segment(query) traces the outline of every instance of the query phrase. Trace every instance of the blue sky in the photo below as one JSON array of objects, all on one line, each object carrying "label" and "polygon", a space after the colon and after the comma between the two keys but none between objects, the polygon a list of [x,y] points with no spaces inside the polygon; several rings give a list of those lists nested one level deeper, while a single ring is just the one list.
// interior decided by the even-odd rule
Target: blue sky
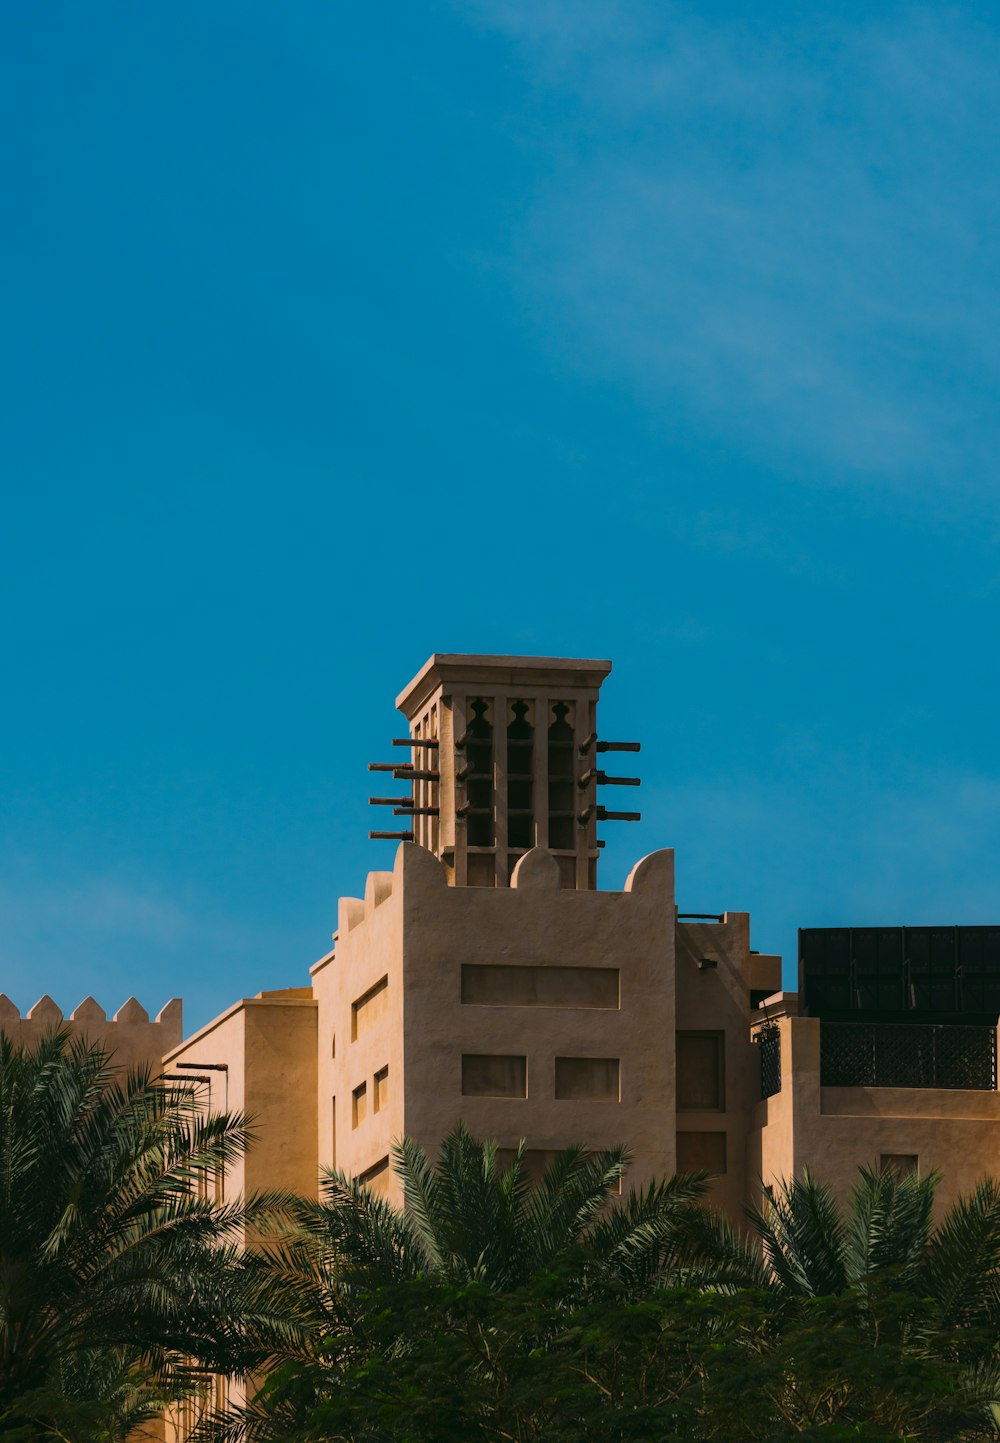
[{"label": "blue sky", "polygon": [[0,21],[5,501],[0,539],[4,692],[0,762],[0,987],[26,1008],[45,990],[68,1010],[89,992],[112,1010],[134,991],[151,1011],[179,992],[193,1027],[240,994],[303,981],[335,925],[336,899],[391,860],[391,847],[368,842],[367,765],[399,728],[391,698],[434,649],[613,657],[603,705],[605,734],[642,738],[643,823],[609,831],[602,884],[619,887],[635,856],[674,845],[682,911],[750,910],[755,947],[794,956],[796,927],[837,923],[999,921],[1000,764],[996,748],[1000,382],[1000,29],[987,6],[577,4],[575,0],[283,5],[218,0],[213,4],[8,5]]}]

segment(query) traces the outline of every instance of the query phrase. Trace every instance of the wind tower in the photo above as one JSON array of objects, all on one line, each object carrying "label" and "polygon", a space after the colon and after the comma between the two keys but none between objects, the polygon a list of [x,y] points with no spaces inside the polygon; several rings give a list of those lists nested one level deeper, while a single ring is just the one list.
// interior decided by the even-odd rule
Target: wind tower
[{"label": "wind tower", "polygon": [[640,821],[639,811],[611,810],[600,802],[598,788],[640,785],[639,777],[608,776],[598,763],[603,752],[639,752],[640,743],[604,740],[598,733],[599,688],[611,669],[611,661],[562,658],[434,654],[398,696],[396,704],[409,723],[409,736],[394,738],[392,745],[409,749],[409,761],[370,763],[369,771],[386,773],[411,787],[408,795],[370,797],[371,805],[390,806],[408,825],[402,830],[371,830],[369,837],[416,842],[440,858],[451,886],[507,887],[520,857],[536,846],[547,849],[556,860],[563,889],[596,889],[600,821]]}]

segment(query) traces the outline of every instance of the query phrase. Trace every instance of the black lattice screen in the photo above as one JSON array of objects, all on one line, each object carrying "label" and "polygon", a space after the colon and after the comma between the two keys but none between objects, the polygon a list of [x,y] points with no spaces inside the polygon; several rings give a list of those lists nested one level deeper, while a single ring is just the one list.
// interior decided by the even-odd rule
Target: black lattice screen
[{"label": "black lattice screen", "polygon": [[759,1048],[760,1064],[761,1099],[765,1099],[781,1091],[781,1069],[780,1030],[775,1026],[764,1026],[757,1033],[754,1039]]},{"label": "black lattice screen", "polygon": [[821,1085],[826,1086],[924,1087],[951,1089],[997,1090],[996,1028],[984,1026],[954,1025],[833,1023],[824,1021],[821,1025]]}]

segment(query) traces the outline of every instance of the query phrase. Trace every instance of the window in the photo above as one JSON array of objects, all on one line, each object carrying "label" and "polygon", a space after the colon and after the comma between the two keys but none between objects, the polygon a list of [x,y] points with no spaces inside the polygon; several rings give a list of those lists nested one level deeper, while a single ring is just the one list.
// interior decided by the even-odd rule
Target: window
[{"label": "window", "polygon": [[678,1132],[676,1138],[677,1172],[706,1172],[712,1175],[725,1175],[727,1168],[727,1140],[725,1132],[696,1131],[692,1132]]},{"label": "window", "polygon": [[352,1127],[356,1128],[366,1120],[368,1107],[367,1100],[367,1085],[363,1083],[354,1089],[352,1095]]},{"label": "window", "polygon": [[573,713],[571,705],[559,700],[551,706],[548,733],[548,832],[549,848],[567,851],[575,846],[577,789],[576,784],[577,769],[574,742]]},{"label": "window", "polygon": [[526,1056],[466,1054],[462,1058],[462,1096],[525,1098],[527,1094]]},{"label": "window", "polygon": [[560,1099],[580,1099],[620,1101],[620,1061],[616,1058],[588,1058],[556,1057],[555,1062],[555,1098]]},{"label": "window", "polygon": [[335,1169],[337,1165],[337,1130],[336,1097],[331,1098],[331,1136],[330,1159],[330,1167]]},{"label": "window", "polygon": [[389,1070],[387,1065],[374,1074],[373,1102],[373,1110],[376,1114],[388,1104],[388,1080]]},{"label": "window", "polygon": [[677,1111],[725,1111],[724,1073],[724,1055],[725,1035],[720,1032],[678,1032],[676,1036],[676,1063]]},{"label": "window", "polygon": [[352,1003],[352,1041],[356,1041],[368,1031],[386,1013],[388,1000],[388,978],[383,977]]},{"label": "window", "polygon": [[492,703],[484,698],[471,698],[469,704],[470,713],[467,727],[465,749],[466,760],[467,842],[470,847],[488,847],[494,844],[494,821],[493,808],[494,768]]},{"label": "window", "polygon": [[534,792],[533,762],[534,752],[534,731],[530,715],[530,704],[516,699],[509,704],[509,717],[507,729],[507,802],[508,848],[517,851],[527,850],[534,846],[535,838],[533,796]]},{"label": "window", "polygon": [[620,1005],[620,985],[619,970],[614,968],[488,964],[463,964],[461,974],[461,999],[464,1004],[483,1005],[618,1009]]}]

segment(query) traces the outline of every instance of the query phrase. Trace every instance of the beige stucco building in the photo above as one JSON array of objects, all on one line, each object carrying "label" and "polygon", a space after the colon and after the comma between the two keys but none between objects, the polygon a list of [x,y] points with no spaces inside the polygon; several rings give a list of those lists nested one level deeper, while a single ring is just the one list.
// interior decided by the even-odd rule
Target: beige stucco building
[{"label": "beige stucco building", "polygon": [[391,1166],[392,1142],[406,1133],[431,1149],[460,1120],[507,1152],[525,1137],[532,1168],[569,1143],[629,1144],[636,1185],[679,1168],[708,1168],[718,1203],[738,1213],[746,1190],[746,1158],[760,1062],[751,1037],[751,1004],[780,988],[780,959],[750,953],[748,916],[678,919],[672,852],[664,849],[637,862],[622,891],[599,891],[600,826],[638,815],[603,803],[611,789],[632,796],[639,780],[606,773],[604,757],[637,752],[638,744],[609,742],[598,733],[598,700],[608,661],[436,655],[397,699],[409,725],[404,758],[372,768],[405,785],[400,795],[372,799],[391,806],[406,825],[387,834],[400,841],[393,871],[369,873],[361,897],[341,898],[333,948],[311,968],[311,987],[244,1000],[165,1056],[168,1071],[225,1066],[229,1106],[244,1106],[257,1116],[261,1140],[234,1186],[262,1177],[309,1189],[321,1169],[337,1166],[400,1199]]},{"label": "beige stucco building", "polygon": [[[1000,1109],[996,1080],[996,1024],[1000,993],[1000,932],[960,928],[927,943],[916,932],[808,934],[801,993],[781,992],[780,958],[754,953],[745,912],[693,918],[677,908],[672,851],[658,850],[636,862],[622,891],[599,889],[600,832],[639,814],[610,797],[635,797],[639,779],[603,770],[639,746],[601,736],[598,698],[611,663],[581,659],[435,655],[396,699],[407,725],[398,760],[373,763],[377,797],[401,821],[373,834],[399,841],[392,872],[369,872],[359,896],[341,898],[331,950],[287,987],[241,1000],[186,1040],[176,999],[152,1023],[134,998],[109,1022],[90,998],[66,1021],[117,1048],[124,1061],[145,1060],[202,1088],[207,1105],[243,1109],[254,1116],[258,1141],[224,1186],[231,1191],[278,1185],[313,1192],[322,1169],[339,1167],[400,1200],[391,1165],[393,1141],[406,1133],[431,1150],[458,1120],[510,1151],[524,1137],[533,1168],[569,1143],[629,1144],[635,1185],[680,1169],[705,1169],[713,1176],[712,1200],[736,1218],[759,1185],[810,1168],[844,1191],[862,1163],[941,1171],[943,1204],[997,1167]],[[62,1015],[46,997],[24,1017],[0,997],[0,1027],[28,1040]],[[920,961],[929,945],[939,961]]]},{"label": "beige stucco building", "polygon": [[[198,1088],[207,1108],[245,1111],[253,1117],[257,1138],[244,1160],[216,1185],[221,1196],[279,1186],[313,1194],[324,1169],[338,1167],[401,1202],[391,1165],[393,1141],[407,1134],[432,1151],[458,1120],[508,1153],[524,1138],[533,1170],[567,1144],[630,1146],[634,1186],[682,1169],[711,1174],[711,1201],[737,1221],[760,1187],[810,1169],[844,1195],[862,1164],[941,1172],[941,1208],[998,1168],[997,1018],[1000,1011],[1000,927],[841,929],[800,933],[799,992],[781,991],[781,958],[753,952],[747,913],[692,916],[678,909],[671,849],[638,859],[621,892],[597,886],[603,826],[636,819],[639,813],[605,798],[634,795],[639,779],[605,772],[605,758],[637,753],[639,744],[602,738],[597,706],[610,661],[436,654],[396,699],[407,723],[402,758],[371,765],[398,826],[371,834],[399,842],[392,872],[370,871],[359,896],[340,899],[332,949],[286,987],[241,999],[185,1040],[180,999],[172,999],[153,1020],[133,997],[110,1019],[91,997],[67,1016],[46,996],[24,1015],[0,994],[0,1029],[29,1044],[56,1023],[104,1043],[125,1065],[145,1064]],[[172,1443],[187,1436],[199,1410],[196,1399],[147,1434]]]}]

